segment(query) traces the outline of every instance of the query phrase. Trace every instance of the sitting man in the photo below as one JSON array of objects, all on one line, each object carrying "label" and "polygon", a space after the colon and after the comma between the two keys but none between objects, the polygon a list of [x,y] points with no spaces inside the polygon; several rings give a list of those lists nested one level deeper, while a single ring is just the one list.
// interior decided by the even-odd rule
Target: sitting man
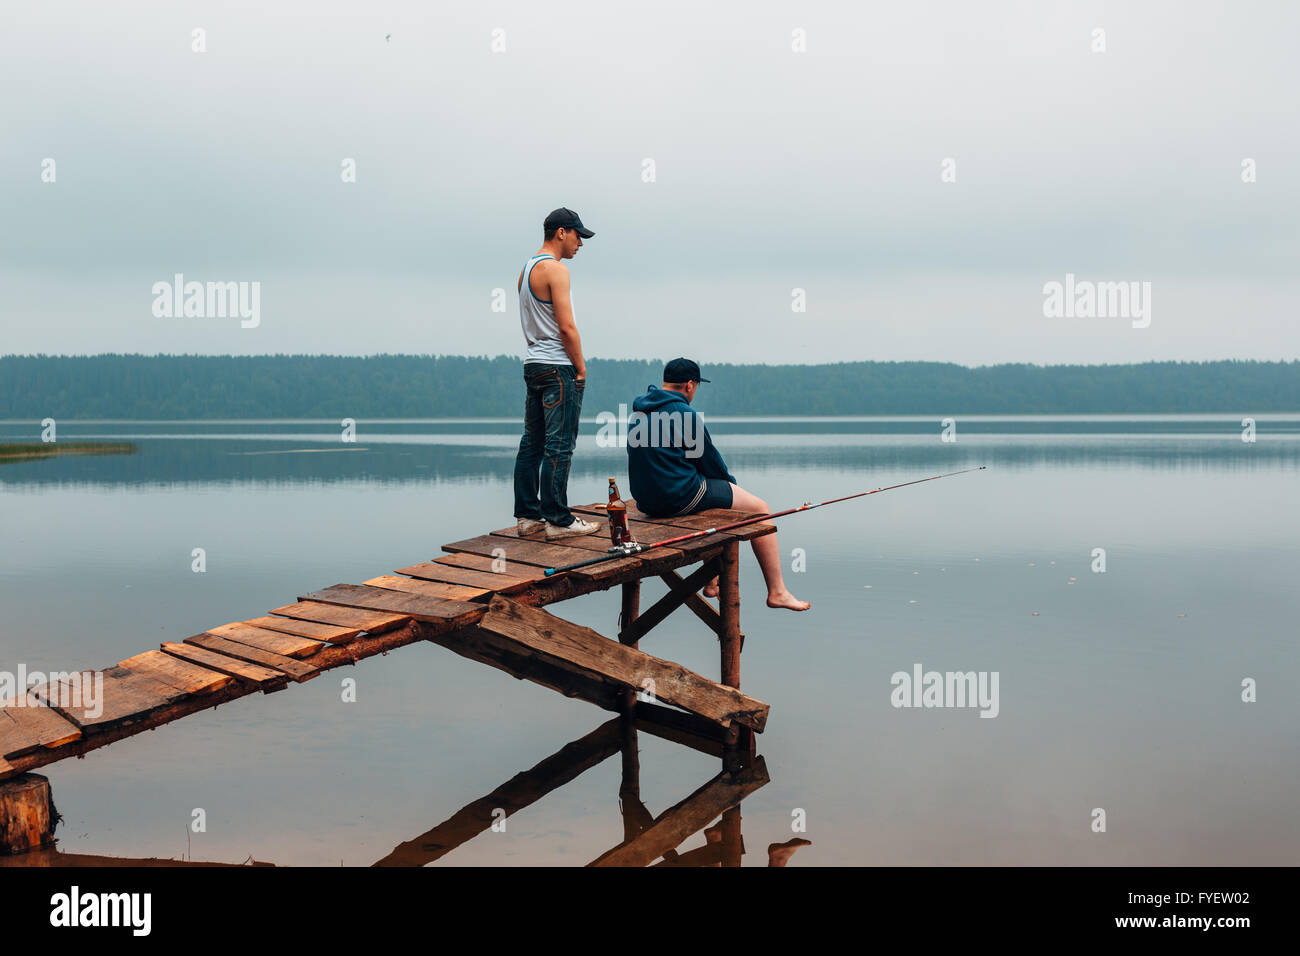
[{"label": "sitting man", "polygon": [[[716,508],[770,514],[768,503],[740,487],[713,444],[701,417],[689,406],[702,380],[697,363],[680,357],[665,365],[662,388],[653,387],[633,401],[634,421],[630,423],[627,443],[630,491],[639,510],[654,517],[671,517]],[[796,599],[785,587],[776,533],[756,537],[750,540],[768,589],[767,606],[801,611],[810,608],[809,602]],[[703,590],[711,598],[719,593],[717,578]]]}]

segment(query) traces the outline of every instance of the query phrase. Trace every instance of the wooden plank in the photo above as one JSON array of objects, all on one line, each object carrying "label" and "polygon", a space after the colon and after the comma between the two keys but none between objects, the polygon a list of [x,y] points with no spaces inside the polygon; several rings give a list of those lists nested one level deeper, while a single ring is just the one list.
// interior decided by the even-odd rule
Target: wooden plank
[{"label": "wooden plank", "polygon": [[269,692],[283,688],[288,683],[288,676],[280,671],[252,664],[246,661],[210,651],[200,647],[182,643],[164,642],[161,646],[162,651],[172,656],[186,660],[204,667],[234,676],[259,687],[264,691]]},{"label": "wooden plank", "polygon": [[297,683],[312,679],[320,673],[320,668],[285,656],[229,640],[210,633],[204,633],[186,639],[185,643],[282,672],[287,675]]},{"label": "wooden plank", "polygon": [[364,585],[378,588],[422,595],[442,600],[469,601],[481,596],[492,593],[489,589],[459,585],[400,576],[387,575],[366,580]]},{"label": "wooden plank", "polygon": [[[411,620],[411,615],[346,607],[319,602],[301,600],[296,603],[272,610],[271,614],[300,620],[330,624],[350,628],[358,628],[370,633],[380,633],[403,626]],[[330,643],[348,643],[338,638],[329,638]]]},{"label": "wooden plank", "polygon": [[207,632],[232,641],[290,658],[306,658],[318,652],[324,645],[321,641],[301,637],[242,623],[232,623],[211,629]]},{"label": "wooden plank", "polygon": [[728,728],[734,722],[763,731],[770,705],[689,671],[677,663],[660,659],[606,638],[592,630],[561,619],[544,610],[530,607],[497,595],[491,600],[488,612],[479,623],[479,629],[545,659],[599,675],[624,687],[640,691],[646,678],[653,680],[656,699],[706,717]]},{"label": "wooden plank", "polygon": [[[627,501],[629,523],[633,522],[681,528],[683,532],[695,530],[703,530],[755,517],[757,513],[728,509],[711,509],[690,515],[663,517],[650,516],[635,508],[635,501]],[[711,536],[702,540],[716,540],[725,534],[740,540],[746,540],[774,532],[776,528],[773,523],[764,521]],[[606,507],[602,502],[574,507],[573,511],[586,515],[603,515]]]},{"label": "wooden plank", "polygon": [[378,588],[344,584],[338,584],[299,598],[300,601],[312,601],[405,614],[410,618],[424,623],[454,626],[471,623],[484,613],[484,605],[465,602],[442,600]]},{"label": "wooden plank", "polygon": [[557,545],[580,550],[601,553],[606,552],[611,545],[607,526],[602,526],[602,531],[551,542],[533,535],[520,536],[514,526],[490,532],[490,536],[510,539],[518,542]]},{"label": "wooden plank", "polygon": [[314,639],[334,644],[344,644],[356,638],[364,629],[357,627],[346,627],[286,617],[264,616],[242,622],[249,625]]},{"label": "wooden plank", "polygon": [[12,703],[0,709],[0,759],[15,757],[43,748],[53,749],[82,738],[82,730],[46,706],[27,704],[17,706]]},{"label": "wooden plank", "polygon": [[759,755],[751,765],[735,773],[723,772],[688,797],[657,817],[647,829],[592,861],[588,866],[645,866],[662,856],[708,825],[725,811],[733,807],[770,781],[763,758]]},{"label": "wooden plank", "polygon": [[535,566],[521,564],[509,565],[498,572],[498,562],[492,557],[465,552],[442,555],[433,560],[433,565],[445,565],[451,568],[459,568],[483,571],[495,574],[499,573],[510,578],[523,579],[531,583],[547,579],[543,570]]},{"label": "wooden plank", "polygon": [[[523,564],[544,569],[573,563],[593,555],[581,548],[568,546],[561,543],[542,543],[485,535],[444,545],[444,550],[451,552],[467,552],[492,557],[503,554],[508,568],[516,564]],[[640,559],[628,558],[619,558],[571,573],[586,579],[597,580],[614,576],[621,572],[642,567]]]},{"label": "wooden plank", "polygon": [[427,580],[478,588],[493,592],[512,590],[527,587],[533,578],[453,566],[437,562],[426,562],[399,569],[393,573]]},{"label": "wooden plank", "polygon": [[144,675],[188,694],[208,694],[222,689],[233,681],[233,677],[176,658],[157,650],[151,650],[119,662],[118,666]]},{"label": "wooden plank", "polygon": [[[79,739],[56,749],[43,749],[4,762],[0,769],[0,778],[7,778],[17,773],[27,772],[47,764],[73,756],[78,757],[122,739],[148,731],[190,714],[205,710],[253,692],[257,685],[243,681],[237,681],[212,694],[187,696],[168,706],[151,711],[143,719],[123,721],[94,733],[87,733]],[[287,680],[281,675],[277,675],[281,681]]]},{"label": "wooden plank", "polygon": [[36,689],[36,693],[61,715],[88,733],[102,730],[115,724],[142,720],[152,711],[170,705],[191,695],[149,677],[116,666],[99,671],[82,671],[80,681],[82,689],[102,676],[102,686],[95,689],[98,700],[90,701],[84,696],[77,699],[77,689],[70,679],[60,680],[57,687],[48,683]]}]

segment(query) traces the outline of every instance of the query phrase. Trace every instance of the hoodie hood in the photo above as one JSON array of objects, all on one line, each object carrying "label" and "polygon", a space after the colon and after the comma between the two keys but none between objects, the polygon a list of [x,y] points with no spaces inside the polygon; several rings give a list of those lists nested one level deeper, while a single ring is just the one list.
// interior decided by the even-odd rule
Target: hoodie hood
[{"label": "hoodie hood", "polygon": [[634,411],[648,413],[663,410],[674,403],[680,403],[690,408],[690,404],[682,393],[651,385],[645,394],[635,398],[632,406]]}]

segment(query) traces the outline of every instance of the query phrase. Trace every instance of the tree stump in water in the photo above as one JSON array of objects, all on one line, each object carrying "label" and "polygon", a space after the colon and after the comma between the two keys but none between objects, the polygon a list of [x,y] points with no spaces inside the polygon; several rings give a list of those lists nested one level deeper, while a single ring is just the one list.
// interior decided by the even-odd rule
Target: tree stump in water
[{"label": "tree stump in water", "polygon": [[48,778],[28,772],[0,784],[0,853],[13,854],[52,844],[57,814],[52,803],[51,790]]}]

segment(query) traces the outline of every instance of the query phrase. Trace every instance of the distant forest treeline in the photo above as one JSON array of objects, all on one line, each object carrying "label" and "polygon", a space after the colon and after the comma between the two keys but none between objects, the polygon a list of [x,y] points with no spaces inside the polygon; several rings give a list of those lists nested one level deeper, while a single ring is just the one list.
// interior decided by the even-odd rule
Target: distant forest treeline
[{"label": "distant forest treeline", "polygon": [[[152,356],[107,354],[92,356],[0,356],[0,419],[115,418],[119,419],[515,417],[521,413],[524,393],[520,359],[509,357],[383,355],[370,357],[287,355],[249,356]],[[718,415],[864,415],[1158,413],[1214,412],[1249,413],[1300,411],[1300,362],[1223,361],[1161,362],[1120,365],[1059,365],[1007,364],[974,368],[938,362],[860,362],[817,365],[706,365],[703,374],[710,379],[695,401],[702,411]],[[586,417],[628,402],[661,377],[662,361],[591,359],[583,410]]]}]

